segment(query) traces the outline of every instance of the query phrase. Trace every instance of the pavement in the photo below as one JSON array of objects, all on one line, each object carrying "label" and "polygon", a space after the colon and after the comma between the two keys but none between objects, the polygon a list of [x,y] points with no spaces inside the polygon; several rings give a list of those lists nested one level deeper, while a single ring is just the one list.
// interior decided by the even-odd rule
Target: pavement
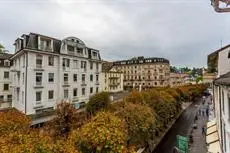
[{"label": "pavement", "polygon": [[203,105],[202,103],[197,106],[197,108],[198,120],[194,122],[197,126],[197,129],[195,129],[191,128],[190,133],[192,133],[193,139],[193,143],[190,143],[190,153],[205,153],[207,152],[206,143],[206,138],[205,134],[202,134],[202,127],[205,126],[206,128],[206,123],[209,122],[207,121],[213,117],[213,111],[210,111],[209,113],[210,115],[208,116],[207,117],[205,112],[203,116],[202,112],[200,115],[199,113],[199,109],[204,110],[205,110],[205,108],[209,107],[209,110],[212,110],[212,106],[213,105],[207,104],[211,102],[211,98],[210,96],[206,98],[205,97],[205,102]]}]

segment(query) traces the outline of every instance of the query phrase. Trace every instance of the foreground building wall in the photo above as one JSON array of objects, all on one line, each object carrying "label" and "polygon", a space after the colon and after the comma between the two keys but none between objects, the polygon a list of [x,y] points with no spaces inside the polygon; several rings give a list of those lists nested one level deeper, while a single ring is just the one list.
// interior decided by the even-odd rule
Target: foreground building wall
[{"label": "foreground building wall", "polygon": [[28,35],[24,35],[15,41],[16,53],[11,58],[13,65],[11,68],[11,72],[13,72],[13,79],[12,83],[13,91],[13,103],[15,108],[27,114],[37,114],[48,111],[52,111],[55,107],[57,103],[63,100],[72,102],[76,108],[88,102],[90,96],[95,93],[101,91],[99,80],[100,80],[101,62],[99,51],[91,48],[86,47],[83,41],[75,37],[69,37],[63,40],[60,40],[38,34],[31,33]]}]

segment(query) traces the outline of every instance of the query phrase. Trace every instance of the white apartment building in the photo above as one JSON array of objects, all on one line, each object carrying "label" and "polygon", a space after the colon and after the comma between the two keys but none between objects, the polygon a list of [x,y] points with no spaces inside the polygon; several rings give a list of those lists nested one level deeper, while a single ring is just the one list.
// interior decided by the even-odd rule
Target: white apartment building
[{"label": "white apartment building", "polygon": [[9,60],[10,56],[12,56],[11,54],[5,53],[0,53],[0,109],[3,109],[11,107],[12,103],[12,99],[11,84],[10,66],[11,64]]},{"label": "white apartment building", "polygon": [[13,106],[17,109],[28,115],[31,114],[39,114],[43,112],[52,111],[55,107],[57,103],[63,100],[72,102],[76,108],[88,102],[90,96],[95,93],[100,91],[100,84],[101,60],[99,52],[100,51],[87,47],[83,41],[75,37],[69,37],[63,40],[60,40],[39,34],[31,33],[27,35],[23,35],[15,41],[15,53],[11,58],[13,64],[11,68],[12,73]]},{"label": "white apartment building", "polygon": [[217,78],[213,81],[213,101],[215,112],[216,128],[218,133],[216,137],[220,138],[218,139],[220,140],[216,139],[216,143],[218,142],[220,143],[220,147],[223,153],[230,153],[230,45],[228,45],[216,51],[209,55],[208,56],[209,60],[213,60],[208,63],[210,67],[218,72]]}]

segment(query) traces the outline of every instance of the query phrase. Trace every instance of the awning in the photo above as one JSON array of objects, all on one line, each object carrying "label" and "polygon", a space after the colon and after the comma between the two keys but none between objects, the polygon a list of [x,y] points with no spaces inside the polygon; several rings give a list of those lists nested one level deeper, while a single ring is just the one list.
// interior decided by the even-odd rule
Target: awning
[{"label": "awning", "polygon": [[215,121],[211,121],[207,123],[207,127],[206,140],[208,151],[211,153],[222,153],[220,146],[219,136],[218,133],[216,123]]},{"label": "awning", "polygon": [[208,152],[213,153],[221,153],[220,143],[221,142],[217,141],[213,143],[212,142],[209,146],[208,144]]}]

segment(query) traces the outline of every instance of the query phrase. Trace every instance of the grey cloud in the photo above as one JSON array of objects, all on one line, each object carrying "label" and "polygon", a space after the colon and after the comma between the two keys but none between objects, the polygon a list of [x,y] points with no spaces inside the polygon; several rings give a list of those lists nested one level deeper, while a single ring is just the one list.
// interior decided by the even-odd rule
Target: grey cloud
[{"label": "grey cloud", "polygon": [[73,35],[83,40],[87,45],[101,50],[102,57],[106,60],[118,60],[132,57],[133,56],[144,56],[148,57],[152,56],[168,58],[173,65],[200,66],[206,66],[207,54],[220,47],[220,39],[223,39],[223,44],[229,43],[228,39],[230,36],[229,28],[230,22],[230,17],[226,14],[219,14],[215,13],[211,6],[209,1],[205,0],[160,0],[116,0],[111,2],[103,0],[99,1],[73,0],[30,1],[26,0],[20,1],[11,0],[5,1],[0,0],[0,14],[5,14],[0,16],[0,40],[8,49],[13,50],[12,44],[17,37],[24,33],[35,32],[55,37],[61,39],[70,35]]}]

